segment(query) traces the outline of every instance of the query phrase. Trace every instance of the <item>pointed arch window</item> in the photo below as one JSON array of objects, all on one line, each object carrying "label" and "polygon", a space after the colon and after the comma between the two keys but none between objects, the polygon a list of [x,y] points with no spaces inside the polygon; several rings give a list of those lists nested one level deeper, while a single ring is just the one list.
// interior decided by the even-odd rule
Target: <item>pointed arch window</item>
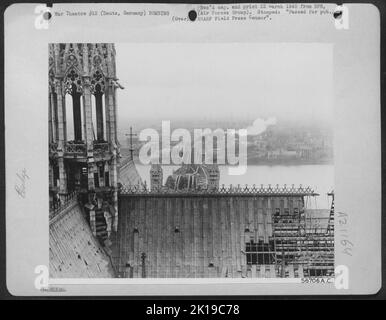
[{"label": "pointed arch window", "polygon": [[92,76],[91,84],[93,88],[93,92],[95,99],[95,116],[93,120],[93,129],[96,130],[96,137],[94,132],[94,138],[99,142],[106,142],[105,117],[104,118],[105,111],[105,107],[103,101],[104,92],[105,86],[105,80],[103,74],[101,70],[97,69]]},{"label": "pointed arch window", "polygon": [[73,126],[69,128],[68,132],[73,138],[74,142],[82,142],[82,105],[81,98],[83,93],[82,82],[78,71],[74,69],[70,69],[67,73],[65,80],[65,87],[66,93],[72,97],[72,107],[69,100],[68,102],[66,98],[66,109],[68,109],[66,113],[68,118],[66,122],[68,124],[72,124]]}]

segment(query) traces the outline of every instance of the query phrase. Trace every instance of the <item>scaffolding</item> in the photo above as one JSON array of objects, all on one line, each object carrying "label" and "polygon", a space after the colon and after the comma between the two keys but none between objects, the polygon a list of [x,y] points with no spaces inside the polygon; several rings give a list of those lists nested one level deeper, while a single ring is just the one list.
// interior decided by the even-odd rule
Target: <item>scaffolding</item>
[{"label": "scaffolding", "polygon": [[273,234],[272,238],[273,246],[272,250],[273,254],[273,260],[277,277],[292,277],[291,273],[295,270],[299,273],[298,277],[330,277],[334,276],[334,193],[331,192],[327,194],[332,199],[328,217],[319,217],[312,214],[306,214],[308,209],[294,210],[291,213],[288,209],[284,212],[276,211],[273,216]]}]

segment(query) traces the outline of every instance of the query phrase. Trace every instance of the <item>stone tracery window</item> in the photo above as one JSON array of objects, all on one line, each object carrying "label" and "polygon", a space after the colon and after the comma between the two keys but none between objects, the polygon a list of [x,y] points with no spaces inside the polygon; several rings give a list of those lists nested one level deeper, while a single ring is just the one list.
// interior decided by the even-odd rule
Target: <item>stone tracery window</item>
[{"label": "stone tracery window", "polygon": [[[66,111],[68,119],[66,122],[68,124],[72,124],[69,129],[74,129],[67,131],[71,134],[73,131],[73,138],[74,142],[82,142],[82,129],[83,131],[82,122],[82,109],[83,109],[81,99],[83,92],[83,87],[81,78],[78,71],[74,67],[68,70],[64,80],[64,87],[65,93],[72,97],[72,107],[69,101],[66,101]],[[70,55],[69,60],[72,60],[71,65],[74,65],[75,63],[74,59],[77,59],[72,55]],[[70,119],[72,113],[72,120]]]},{"label": "stone tracery window", "polygon": [[100,69],[96,69],[92,74],[91,85],[91,90],[95,98],[95,115],[94,119],[95,123],[94,128],[96,127],[96,140],[99,142],[105,142],[105,116],[104,118],[105,111],[105,107],[103,101],[103,97],[105,89],[105,79],[103,74]]},{"label": "stone tracery window", "polygon": [[65,78],[65,87],[66,93],[68,93],[71,95],[78,93],[81,94],[82,92],[82,82],[78,72],[74,69],[70,69]]}]

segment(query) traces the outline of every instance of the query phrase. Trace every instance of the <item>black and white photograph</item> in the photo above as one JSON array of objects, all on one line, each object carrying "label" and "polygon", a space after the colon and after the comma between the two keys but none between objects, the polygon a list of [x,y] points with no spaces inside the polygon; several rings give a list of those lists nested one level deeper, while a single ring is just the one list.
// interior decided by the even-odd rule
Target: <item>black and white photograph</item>
[{"label": "black and white photograph", "polygon": [[50,256],[50,277],[196,278],[207,277],[259,278],[334,277],[334,185],[332,107],[332,49],[330,45],[286,44],[252,45],[227,44],[141,45],[98,43],[94,44],[61,43],[49,45],[49,98]]},{"label": "black and white photograph", "polygon": [[[380,291],[382,281],[382,230],[380,32],[380,13],[376,6],[369,4],[287,3],[164,4],[138,3],[54,3],[50,5],[33,3],[8,6],[4,13],[5,233],[6,289],[11,296],[47,297],[100,296],[158,297],[221,296],[292,296],[373,295]],[[153,304],[146,314],[154,315],[163,313]]]}]

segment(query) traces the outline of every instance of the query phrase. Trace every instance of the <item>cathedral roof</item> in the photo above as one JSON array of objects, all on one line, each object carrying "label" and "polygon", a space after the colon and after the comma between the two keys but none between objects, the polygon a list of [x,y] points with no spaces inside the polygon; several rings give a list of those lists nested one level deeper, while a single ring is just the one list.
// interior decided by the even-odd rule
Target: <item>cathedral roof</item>
[{"label": "cathedral roof", "polygon": [[173,174],[168,177],[166,181],[166,187],[172,189],[178,190],[189,189],[198,189],[207,188],[209,183],[209,174],[211,166],[203,164],[183,164],[182,166],[173,172]]},{"label": "cathedral roof", "polygon": [[55,278],[110,278],[115,277],[115,273],[108,257],[100,243],[93,235],[89,225],[85,218],[81,208],[75,200],[71,205],[65,208],[50,220],[49,236],[50,250],[50,277]]},{"label": "cathedral roof", "polygon": [[121,164],[119,168],[119,181],[122,185],[126,186],[135,185],[140,185],[144,184],[136,168],[134,161],[130,158],[129,158],[124,161]]}]

